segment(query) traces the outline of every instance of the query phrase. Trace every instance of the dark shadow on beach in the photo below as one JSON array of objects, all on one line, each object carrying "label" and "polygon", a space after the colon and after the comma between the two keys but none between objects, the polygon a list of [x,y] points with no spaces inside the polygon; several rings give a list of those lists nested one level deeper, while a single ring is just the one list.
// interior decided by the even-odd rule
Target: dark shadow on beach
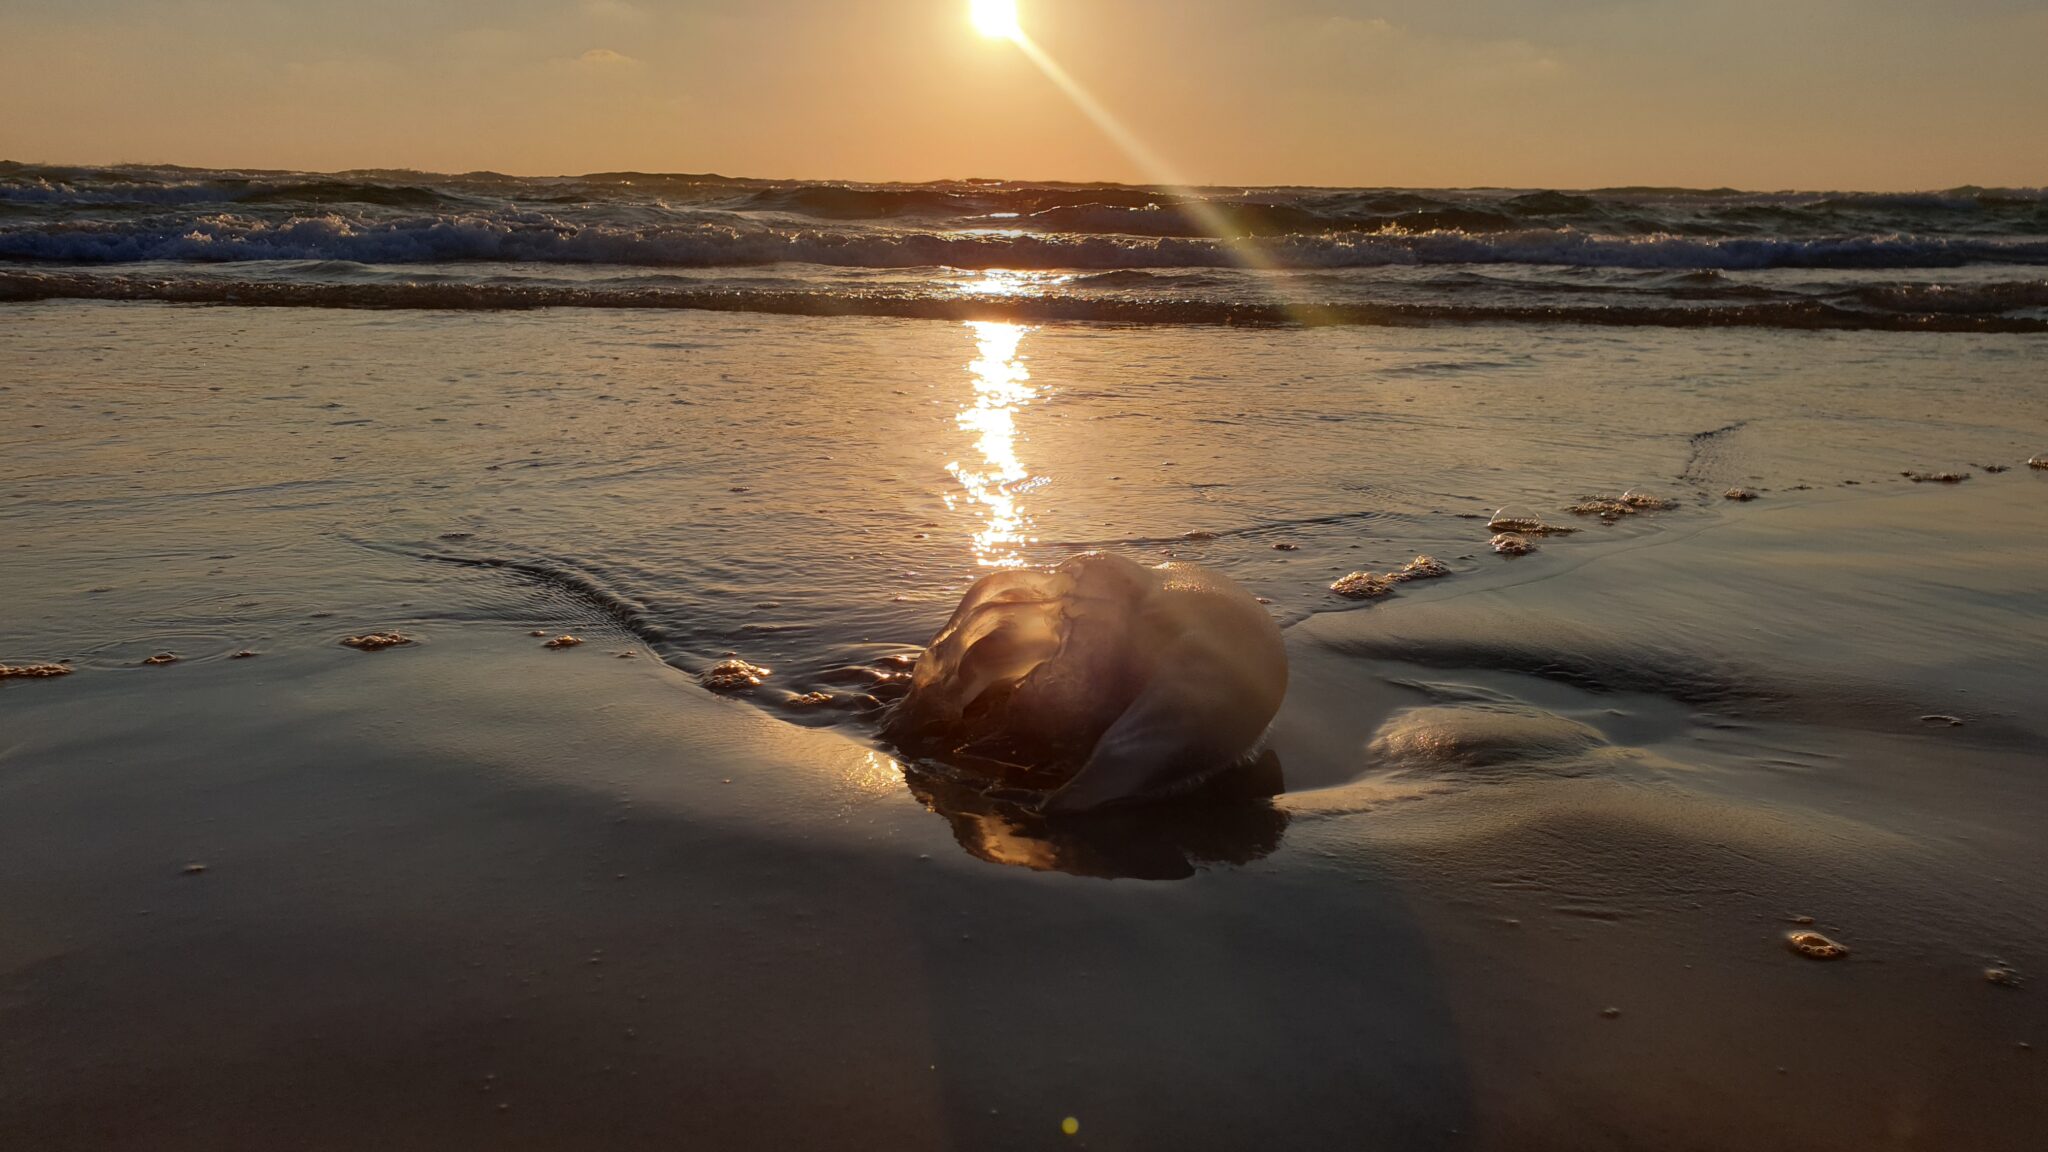
[{"label": "dark shadow on beach", "polygon": [[931,766],[906,766],[905,779],[914,797],[928,809],[947,818],[957,842],[971,855],[991,863],[1105,879],[1178,880],[1190,878],[1206,865],[1244,865],[1264,858],[1279,848],[1289,823],[1289,815],[1270,801],[1284,790],[1284,776],[1278,756],[1270,750],[1190,795],[1158,803],[1122,806],[1091,813],[1049,815],[1011,797],[977,788]]}]

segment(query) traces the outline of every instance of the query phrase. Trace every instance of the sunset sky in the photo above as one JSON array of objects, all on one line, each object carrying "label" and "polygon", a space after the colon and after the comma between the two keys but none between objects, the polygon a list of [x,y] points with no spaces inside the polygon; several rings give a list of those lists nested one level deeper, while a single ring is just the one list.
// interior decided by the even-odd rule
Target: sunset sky
[{"label": "sunset sky", "polygon": [[[145,162],[324,169],[387,167],[549,174],[625,169],[874,180],[968,177],[1142,180],[1148,177],[1011,43],[978,37],[957,0],[0,0],[0,159],[78,163]],[[1192,181],[1237,184],[1586,187],[1621,184],[1896,189],[2048,183],[2048,0],[1282,0],[1022,0],[1030,34],[1146,144]]]}]

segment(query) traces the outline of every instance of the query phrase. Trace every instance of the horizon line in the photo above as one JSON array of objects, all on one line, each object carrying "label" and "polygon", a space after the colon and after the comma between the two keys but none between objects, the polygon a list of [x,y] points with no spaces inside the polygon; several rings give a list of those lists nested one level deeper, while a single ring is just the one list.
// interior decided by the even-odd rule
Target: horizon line
[{"label": "horizon line", "polygon": [[485,168],[457,172],[404,166],[325,169],[254,166],[228,167],[132,160],[103,163],[16,160],[0,156],[0,167],[105,170],[154,170],[252,175],[353,176],[396,173],[456,179],[485,177],[516,180],[622,180],[635,177],[692,180],[710,183],[778,185],[798,184],[882,187],[928,187],[944,185],[980,185],[1038,187],[1067,186],[1132,189],[1170,193],[1178,191],[1343,191],[1382,190],[1462,192],[1679,193],[1740,196],[1857,194],[1876,195],[1916,195],[2011,192],[2048,193],[2048,182],[2032,185],[1957,183],[1945,187],[1899,188],[1812,187],[1744,188],[1732,185],[1702,186],[1654,182],[1586,186],[1493,184],[1438,185],[1418,184],[1355,184],[1212,182],[1176,186],[1139,181],[971,176],[907,180],[868,180],[842,177],[738,176],[715,172],[662,171],[639,169],[608,169],[577,173],[521,173]]}]

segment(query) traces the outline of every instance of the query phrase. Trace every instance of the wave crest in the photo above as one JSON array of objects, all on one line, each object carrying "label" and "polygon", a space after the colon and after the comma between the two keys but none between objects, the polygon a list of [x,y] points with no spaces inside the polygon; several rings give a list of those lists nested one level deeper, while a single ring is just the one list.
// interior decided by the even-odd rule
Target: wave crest
[{"label": "wave crest", "polygon": [[524,209],[377,218],[339,212],[278,219],[221,212],[182,220],[72,220],[0,227],[0,259],[69,262],[340,260],[384,264],[482,261],[672,267],[717,267],[792,263],[882,269],[935,267],[1083,271],[1155,268],[1228,268],[1247,264],[1303,270],[1446,264],[1517,264],[1646,270],[1897,269],[2048,263],[2048,240],[1898,234],[1820,239],[1602,235],[1571,228],[1530,228],[1490,234],[1448,229],[1278,237],[1235,245],[1204,238],[911,230],[772,228],[741,222],[584,223],[559,214]]}]

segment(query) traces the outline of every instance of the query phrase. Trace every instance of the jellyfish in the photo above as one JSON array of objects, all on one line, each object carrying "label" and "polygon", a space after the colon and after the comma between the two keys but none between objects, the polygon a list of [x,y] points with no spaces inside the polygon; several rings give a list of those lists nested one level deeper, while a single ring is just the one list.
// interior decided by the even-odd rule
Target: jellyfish
[{"label": "jellyfish", "polygon": [[1042,812],[1072,812],[1187,793],[1256,758],[1287,688],[1287,661],[1278,625],[1256,599],[1229,578],[1195,565],[1176,562],[1149,568],[1121,556],[1088,552],[1049,570],[1010,570],[977,580],[917,662],[909,691],[885,722],[885,735],[913,756],[930,757],[977,772],[996,784],[1028,793]]}]

